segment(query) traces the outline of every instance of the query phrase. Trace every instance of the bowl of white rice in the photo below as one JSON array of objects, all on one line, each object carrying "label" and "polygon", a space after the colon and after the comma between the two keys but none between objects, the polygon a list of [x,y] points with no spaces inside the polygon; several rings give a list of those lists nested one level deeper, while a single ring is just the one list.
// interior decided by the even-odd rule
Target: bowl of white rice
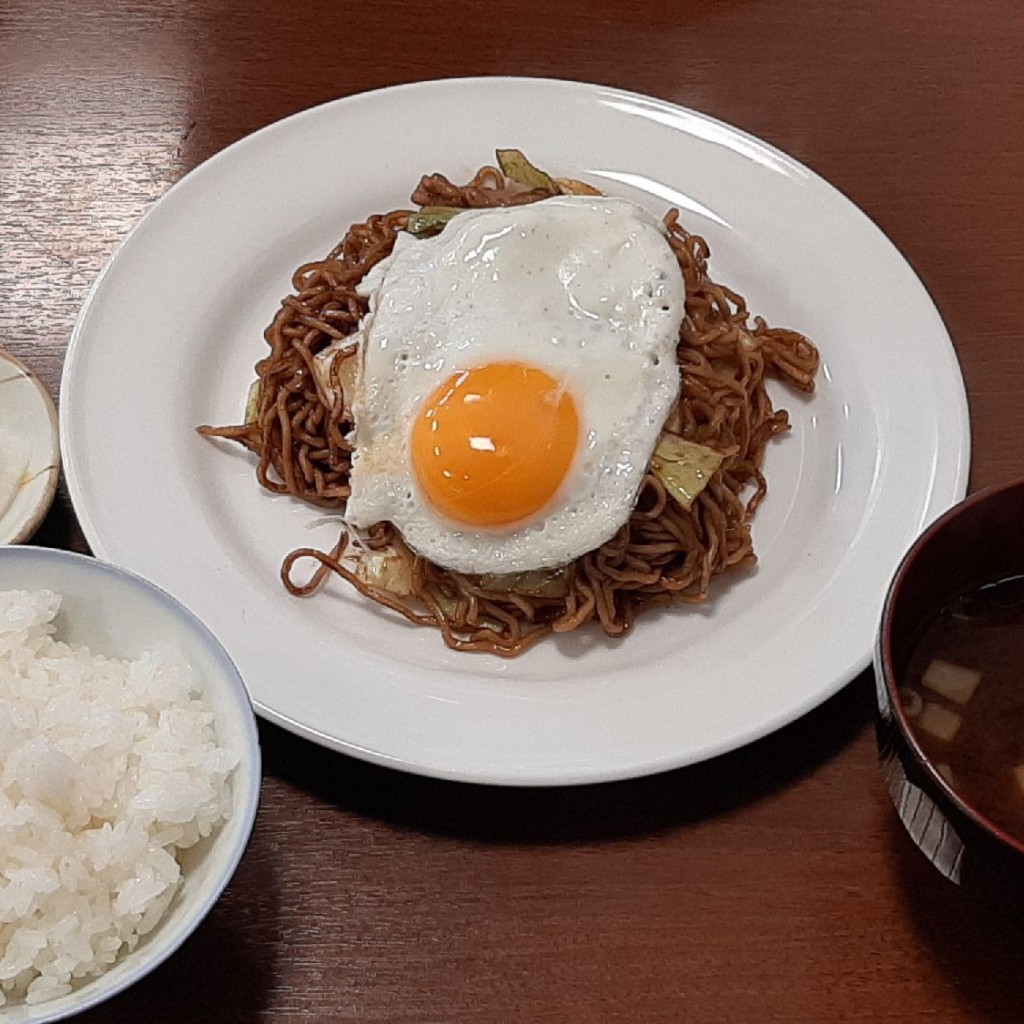
[{"label": "bowl of white rice", "polygon": [[0,546],[0,1018],[7,1024],[40,1024],[70,1017],[124,990],[168,958],[200,924],[232,877],[247,844],[258,806],[261,766],[257,730],[249,696],[233,662],[211,632],[178,601],[138,576],[85,556],[40,548]]}]

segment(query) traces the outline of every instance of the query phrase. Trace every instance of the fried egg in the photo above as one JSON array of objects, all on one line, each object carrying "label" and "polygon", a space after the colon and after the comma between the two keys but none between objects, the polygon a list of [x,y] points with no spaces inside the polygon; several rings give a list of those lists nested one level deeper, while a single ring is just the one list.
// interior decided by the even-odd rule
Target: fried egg
[{"label": "fried egg", "polygon": [[371,304],[358,332],[353,406],[355,447],[345,519],[356,532],[389,520],[412,549],[441,567],[468,573],[517,572],[562,565],[609,540],[631,514],[649,459],[680,388],[676,349],[685,303],[685,286],[661,222],[625,199],[591,196],[560,196],[525,206],[467,211],[454,217],[440,235],[424,240],[401,233],[392,254],[369,273],[360,288]]}]

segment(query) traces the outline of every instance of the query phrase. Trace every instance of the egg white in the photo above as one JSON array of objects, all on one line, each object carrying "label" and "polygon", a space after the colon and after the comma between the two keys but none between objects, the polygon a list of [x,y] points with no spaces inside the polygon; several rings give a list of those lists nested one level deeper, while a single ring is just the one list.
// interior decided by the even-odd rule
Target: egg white
[{"label": "egg white", "polygon": [[[660,430],[679,393],[679,372],[675,355],[685,302],[685,285],[660,221],[624,198],[561,196],[526,206],[469,211],[458,214],[438,237],[421,240],[401,234],[391,256],[373,269],[361,287],[370,297],[370,311],[361,323],[353,409],[355,450],[345,519],[356,530],[389,520],[412,549],[436,564],[462,572],[516,572],[564,564],[607,541],[628,518]],[[501,528],[468,528],[437,513],[419,489],[411,465],[408,433],[424,399],[453,373],[491,362],[529,362],[566,384],[575,401],[582,431],[576,459],[553,500],[532,519]]]}]

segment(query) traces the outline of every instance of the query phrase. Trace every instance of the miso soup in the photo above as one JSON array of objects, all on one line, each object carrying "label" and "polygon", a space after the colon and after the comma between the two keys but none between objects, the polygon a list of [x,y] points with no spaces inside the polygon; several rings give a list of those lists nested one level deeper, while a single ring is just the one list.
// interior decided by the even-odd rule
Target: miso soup
[{"label": "miso soup", "polygon": [[922,750],[963,800],[1020,842],[1024,842],[1024,576],[1014,576],[961,593],[947,604],[927,628],[909,662],[901,691],[903,706]]}]

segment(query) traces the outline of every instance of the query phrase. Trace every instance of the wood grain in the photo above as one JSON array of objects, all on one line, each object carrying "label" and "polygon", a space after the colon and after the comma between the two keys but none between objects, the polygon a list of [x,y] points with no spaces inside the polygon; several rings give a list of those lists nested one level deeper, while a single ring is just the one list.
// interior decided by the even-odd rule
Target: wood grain
[{"label": "wood grain", "polygon": [[[1024,1019],[1021,987],[1024,929],[970,903],[937,875],[905,838],[877,778],[871,722],[872,682],[864,675],[817,711],[759,743],[710,763],[632,783],[541,791],[478,788],[409,777],[326,753],[267,724],[261,727],[267,770],[262,808],[250,849],[222,901],[181,952],[134,990],[83,1017],[83,1021],[453,1021],[1008,1022]],[[1024,18],[1017,0],[861,0],[821,5],[789,0],[556,4],[524,0],[430,6],[407,1],[283,3],[233,0],[5,0],[0,13],[0,343],[38,370],[57,399],[62,361],[77,310],[105,260],[153,202],[193,167],[239,137],[312,104],[371,88],[431,77],[522,73],[603,82],[674,100],[743,127],[808,163],[859,204],[899,246],[930,289],[954,337],[972,405],[974,488],[1024,475],[1024,346],[1024,207],[1019,172],[1024,162]],[[85,550],[85,541],[63,489],[36,542]]]}]

